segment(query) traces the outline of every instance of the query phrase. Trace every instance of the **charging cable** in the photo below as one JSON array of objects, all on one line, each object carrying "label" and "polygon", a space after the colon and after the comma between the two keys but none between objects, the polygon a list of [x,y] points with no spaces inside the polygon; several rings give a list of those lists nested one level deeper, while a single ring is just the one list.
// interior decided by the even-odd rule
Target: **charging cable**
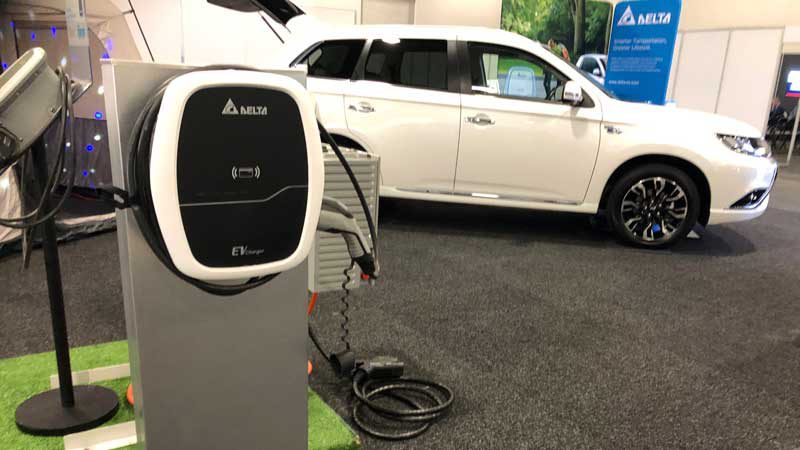
[{"label": "charging cable", "polygon": [[454,395],[450,388],[437,382],[404,376],[404,363],[393,357],[376,357],[365,360],[359,360],[351,349],[349,338],[349,291],[350,273],[356,264],[354,263],[344,270],[345,279],[342,284],[343,294],[340,300],[343,306],[339,313],[342,317],[340,339],[344,346],[344,350],[335,354],[330,354],[323,349],[313,328],[309,322],[308,329],[309,337],[316,348],[338,376],[351,381],[355,400],[352,409],[353,422],[362,431],[376,438],[388,440],[405,440],[414,438],[424,433],[435,423],[447,414],[453,403]]}]

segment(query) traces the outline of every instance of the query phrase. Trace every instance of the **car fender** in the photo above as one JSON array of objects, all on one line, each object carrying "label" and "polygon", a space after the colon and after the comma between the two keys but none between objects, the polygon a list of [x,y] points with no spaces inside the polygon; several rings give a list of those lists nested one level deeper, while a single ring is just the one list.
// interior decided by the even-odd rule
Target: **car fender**
[{"label": "car fender", "polygon": [[[614,172],[627,163],[635,159],[648,156],[657,157],[677,158],[696,167],[706,178],[713,190],[712,178],[716,173],[715,164],[719,157],[713,147],[720,144],[712,141],[704,143],[697,141],[693,144],[689,142],[677,142],[682,138],[664,136],[655,138],[651,133],[640,129],[604,124],[599,154],[595,168],[586,197],[585,203],[599,209],[605,206],[600,204],[607,185]],[[641,142],[664,142],[658,144]],[[707,146],[712,148],[706,150],[702,149]]]}]

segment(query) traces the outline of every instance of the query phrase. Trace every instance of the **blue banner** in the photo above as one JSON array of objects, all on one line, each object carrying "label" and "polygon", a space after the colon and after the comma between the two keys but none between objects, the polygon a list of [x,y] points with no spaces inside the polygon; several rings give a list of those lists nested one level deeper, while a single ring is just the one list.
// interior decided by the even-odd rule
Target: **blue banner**
[{"label": "blue banner", "polygon": [[624,100],[657,104],[665,104],[681,9],[681,0],[641,0],[619,2],[615,8],[605,85],[620,98]]}]

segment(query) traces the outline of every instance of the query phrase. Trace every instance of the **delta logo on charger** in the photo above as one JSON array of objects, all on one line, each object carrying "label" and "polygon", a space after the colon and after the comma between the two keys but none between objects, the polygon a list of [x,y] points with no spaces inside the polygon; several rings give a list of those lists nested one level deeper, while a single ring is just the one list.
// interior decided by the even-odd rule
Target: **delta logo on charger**
[{"label": "delta logo on charger", "polygon": [[630,6],[628,6],[618,22],[618,26],[654,25],[667,25],[671,23],[672,17],[672,12],[656,12],[641,14],[637,17]]},{"label": "delta logo on charger", "polygon": [[787,80],[787,90],[786,97],[800,98],[800,69],[795,70],[790,70]]},{"label": "delta logo on charger", "polygon": [[222,110],[222,115],[236,115],[259,116],[264,116],[268,115],[268,110],[267,106],[263,105],[249,106],[245,106],[237,107],[230,97]]}]

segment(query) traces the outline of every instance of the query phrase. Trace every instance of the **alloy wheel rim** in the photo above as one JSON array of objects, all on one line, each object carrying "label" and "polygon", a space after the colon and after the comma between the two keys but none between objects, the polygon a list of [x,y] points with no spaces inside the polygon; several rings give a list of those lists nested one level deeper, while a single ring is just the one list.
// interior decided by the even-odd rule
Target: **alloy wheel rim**
[{"label": "alloy wheel rim", "polygon": [[631,186],[623,197],[621,207],[622,222],[626,229],[636,238],[642,241],[652,243],[667,240],[682,227],[687,217],[689,208],[689,202],[685,192],[676,181],[662,177],[649,177],[638,181]]}]

